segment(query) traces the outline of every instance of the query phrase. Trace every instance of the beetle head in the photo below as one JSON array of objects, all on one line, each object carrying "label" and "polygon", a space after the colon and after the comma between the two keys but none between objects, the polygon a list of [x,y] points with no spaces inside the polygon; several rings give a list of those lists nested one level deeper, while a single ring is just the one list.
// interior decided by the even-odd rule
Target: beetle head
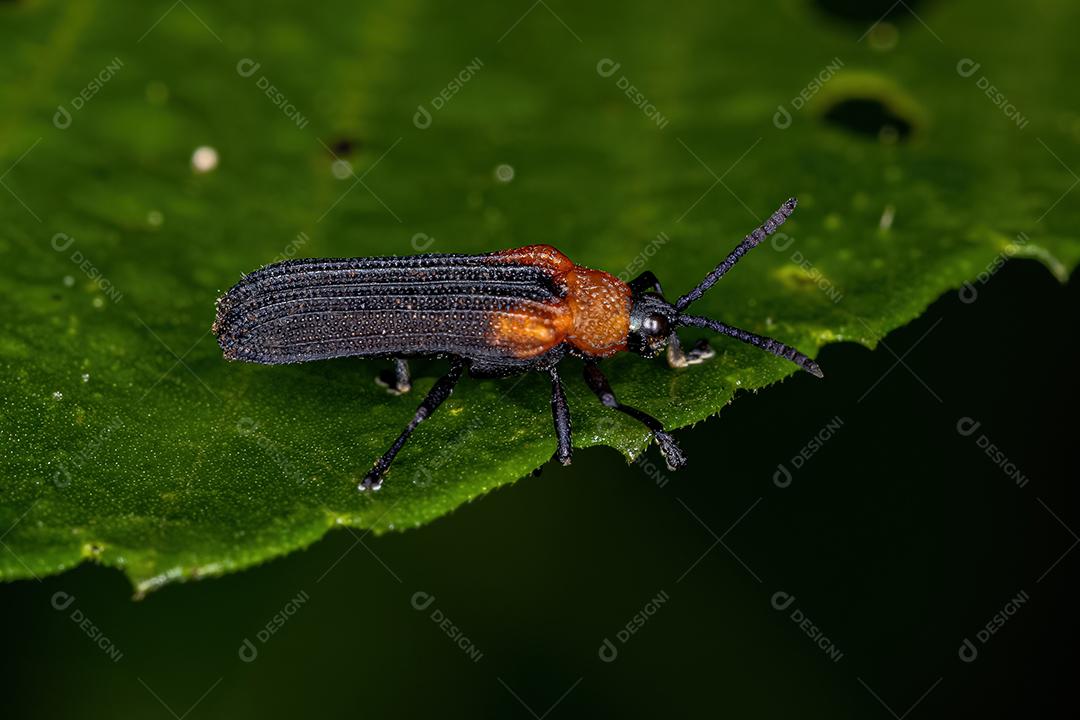
[{"label": "beetle head", "polygon": [[[824,377],[820,367],[811,359],[794,348],[772,338],[755,334],[710,318],[687,314],[688,308],[699,299],[751,249],[756,246],[785,222],[795,209],[797,202],[793,197],[786,202],[759,227],[746,236],[743,241],[692,290],[678,299],[673,305],[654,292],[635,291],[632,300],[627,346],[629,350],[647,357],[655,357],[672,341],[677,325],[709,329],[791,361],[815,376]],[[655,286],[655,277],[651,277]]]},{"label": "beetle head", "polygon": [[645,292],[634,296],[630,316],[628,343],[628,349],[646,357],[655,357],[663,351],[676,327],[679,314],[675,307],[654,293]]}]

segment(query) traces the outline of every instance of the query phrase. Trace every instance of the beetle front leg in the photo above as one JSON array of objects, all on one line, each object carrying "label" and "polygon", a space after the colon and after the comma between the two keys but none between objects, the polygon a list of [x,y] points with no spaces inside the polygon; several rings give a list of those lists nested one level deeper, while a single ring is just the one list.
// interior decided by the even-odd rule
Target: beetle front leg
[{"label": "beetle front leg", "polygon": [[715,352],[705,339],[699,339],[689,351],[683,349],[677,334],[673,332],[669,338],[666,353],[666,359],[670,368],[684,368],[690,365],[699,364],[715,356]]},{"label": "beetle front leg", "polygon": [[552,386],[551,406],[557,441],[557,448],[553,458],[565,466],[571,464],[572,456],[571,418],[565,394],[558,371],[556,366],[552,366],[549,370]]},{"label": "beetle front leg", "polygon": [[605,406],[631,416],[647,427],[651,432],[660,449],[669,470],[677,470],[687,463],[685,457],[672,436],[665,431],[659,420],[638,409],[623,404],[618,401],[605,376],[595,363],[586,363],[584,373],[586,382],[591,389]]}]

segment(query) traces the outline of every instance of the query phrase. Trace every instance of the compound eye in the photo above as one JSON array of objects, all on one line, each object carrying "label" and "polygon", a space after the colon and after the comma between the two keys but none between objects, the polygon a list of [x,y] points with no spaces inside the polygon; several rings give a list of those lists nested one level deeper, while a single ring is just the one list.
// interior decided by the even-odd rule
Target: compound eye
[{"label": "compound eye", "polygon": [[645,335],[665,337],[669,334],[669,324],[667,318],[662,315],[654,313],[645,318],[642,324],[642,330]]}]

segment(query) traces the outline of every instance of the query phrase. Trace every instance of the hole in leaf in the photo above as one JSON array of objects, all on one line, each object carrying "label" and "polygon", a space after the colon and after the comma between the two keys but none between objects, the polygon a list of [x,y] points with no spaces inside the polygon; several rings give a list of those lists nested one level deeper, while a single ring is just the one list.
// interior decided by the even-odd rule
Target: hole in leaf
[{"label": "hole in leaf", "polygon": [[845,70],[829,81],[808,105],[813,113],[827,124],[852,134],[886,143],[909,141],[922,132],[929,122],[929,115],[918,102],[887,77],[873,72]]},{"label": "hole in leaf", "polygon": [[105,548],[104,543],[94,542],[88,542],[83,545],[82,550],[82,554],[84,558],[99,557],[104,552]]},{"label": "hole in leaf", "polygon": [[830,17],[855,24],[867,24],[882,21],[901,23],[916,21],[915,15],[922,13],[925,2],[921,0],[906,0],[902,3],[895,0],[815,0],[814,4],[824,13]]},{"label": "hole in leaf", "polygon": [[880,99],[872,97],[849,97],[837,100],[825,111],[823,116],[826,122],[855,133],[889,143],[908,140],[915,128],[915,121],[904,116],[897,110]]},{"label": "hole in leaf", "polygon": [[330,146],[333,153],[338,156],[346,156],[351,154],[354,149],[354,142],[347,138],[340,138],[332,143]]}]

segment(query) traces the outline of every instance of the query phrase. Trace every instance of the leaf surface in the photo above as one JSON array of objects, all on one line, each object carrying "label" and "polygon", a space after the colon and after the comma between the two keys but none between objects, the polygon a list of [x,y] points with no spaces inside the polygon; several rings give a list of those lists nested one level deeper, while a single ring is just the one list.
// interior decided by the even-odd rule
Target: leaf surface
[{"label": "leaf surface", "polygon": [[[485,3],[470,8],[388,0],[307,7],[280,3],[79,4],[16,3],[0,6],[3,186],[0,196],[2,442],[0,578],[56,573],[87,559],[122,568],[142,592],[171,581],[229,572],[310,544],[336,524],[378,532],[421,525],[546,463],[555,447],[545,377],[465,382],[404,449],[379,494],[357,494],[355,484],[398,433],[446,364],[418,362],[413,394],[392,398],[372,382],[383,363],[343,360],[284,368],[225,363],[209,331],[216,297],[246,272],[282,257],[480,252],[535,243],[555,244],[575,261],[629,278],[646,268],[658,274],[672,299],[687,291],[749,231],[791,194],[801,205],[780,236],[753,251],[693,309],[795,345],[812,355],[828,342],[849,341],[871,346],[966,280],[971,298],[1007,256],[1034,257],[1064,280],[1080,258],[1075,168],[1080,166],[1080,116],[1072,69],[1080,65],[1073,33],[1080,9],[1064,1],[1041,4],[1059,19],[1055,37],[1023,7],[986,8],[973,0],[918,5],[918,19],[899,6],[876,27],[834,16],[811,3],[778,2],[675,8],[649,3]],[[794,372],[784,361],[730,341],[715,340],[716,359],[680,372],[630,355],[604,363],[618,396],[678,428],[718,413],[740,391],[765,387]],[[646,447],[642,427],[601,407],[579,379],[580,363],[564,365],[577,448],[606,443],[632,458]],[[200,145],[215,148],[218,164],[207,173],[193,170],[192,155]],[[962,32],[973,15],[987,30],[975,37]],[[689,473],[708,474],[704,459],[690,457]],[[987,362],[976,353],[944,362]]]}]

